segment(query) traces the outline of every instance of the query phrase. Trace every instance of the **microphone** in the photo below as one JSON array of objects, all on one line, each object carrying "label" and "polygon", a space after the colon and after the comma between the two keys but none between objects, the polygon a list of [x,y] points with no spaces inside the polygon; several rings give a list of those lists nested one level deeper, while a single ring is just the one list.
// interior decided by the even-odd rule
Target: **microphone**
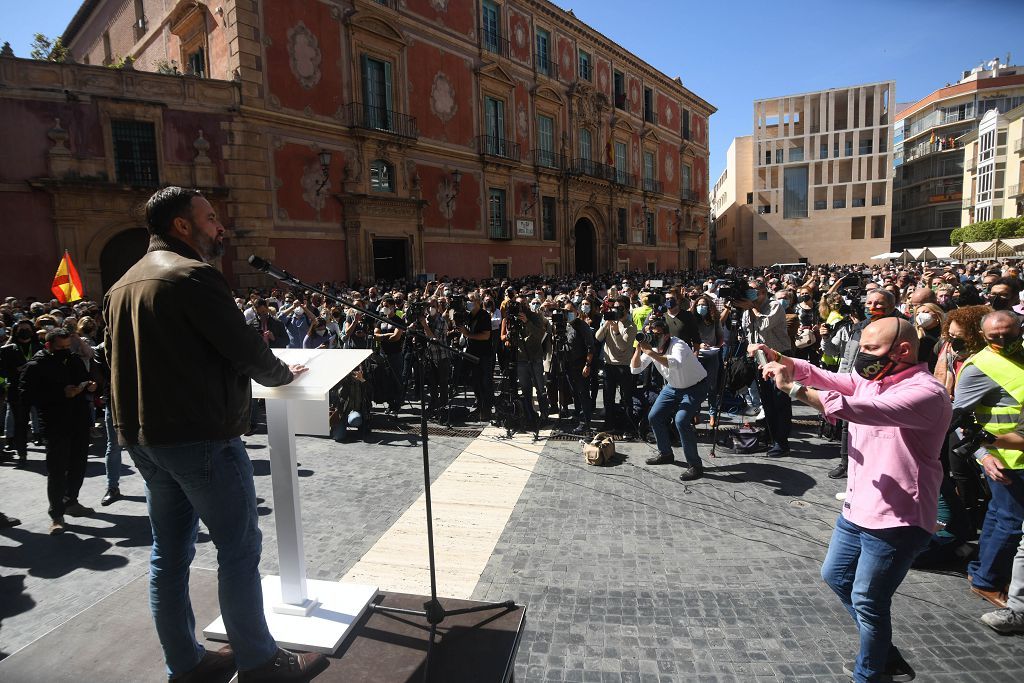
[{"label": "microphone", "polygon": [[248,259],[249,265],[258,271],[263,272],[279,280],[289,280],[293,279],[291,275],[282,269],[279,269],[270,262],[252,253]]}]

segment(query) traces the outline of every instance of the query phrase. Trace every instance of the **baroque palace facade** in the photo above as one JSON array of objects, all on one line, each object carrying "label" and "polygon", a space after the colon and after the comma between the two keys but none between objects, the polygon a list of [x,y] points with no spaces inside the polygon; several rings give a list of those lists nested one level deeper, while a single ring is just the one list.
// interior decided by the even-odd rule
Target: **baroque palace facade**
[{"label": "baroque palace facade", "polygon": [[[709,264],[707,181],[709,103],[551,3],[538,0],[298,0],[286,2],[246,0],[86,0],[64,34],[74,65],[0,59],[0,107],[19,121],[18,155],[0,159],[0,202],[21,209],[8,234],[33,233],[24,248],[49,271],[65,248],[76,256],[90,294],[109,286],[145,245],[139,208],[156,184],[191,184],[205,189],[230,229],[230,245],[222,265],[231,282],[241,287],[266,283],[244,263],[250,252],[268,258],[307,280],[362,281],[416,276],[422,273],[476,278],[641,269],[703,268]],[[29,266],[16,254],[5,257],[16,272]],[[127,57],[135,60],[126,69],[103,68]]]}]

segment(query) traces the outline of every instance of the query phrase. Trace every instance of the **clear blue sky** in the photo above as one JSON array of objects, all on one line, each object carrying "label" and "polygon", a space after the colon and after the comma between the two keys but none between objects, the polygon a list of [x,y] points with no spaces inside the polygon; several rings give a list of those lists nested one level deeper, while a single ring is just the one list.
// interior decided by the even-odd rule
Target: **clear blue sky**
[{"label": "clear blue sky", "polygon": [[[751,133],[751,102],[756,99],[892,79],[897,81],[897,101],[913,101],[956,79],[961,72],[995,56],[1012,53],[1014,63],[1024,64],[1024,0],[864,0],[855,4],[840,0],[788,0],[772,4],[750,0],[554,0],[561,7],[574,10],[577,17],[672,77],[679,75],[687,87],[719,109],[711,120],[711,185],[723,170],[725,153],[732,138]],[[80,4],[79,0],[0,0],[0,42],[9,41],[17,56],[27,57],[33,32],[59,36]]]}]

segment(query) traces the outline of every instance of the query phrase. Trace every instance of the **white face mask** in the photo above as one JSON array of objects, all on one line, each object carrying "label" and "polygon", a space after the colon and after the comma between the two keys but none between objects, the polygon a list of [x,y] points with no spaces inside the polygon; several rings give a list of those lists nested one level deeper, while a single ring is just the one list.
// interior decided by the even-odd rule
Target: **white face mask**
[{"label": "white face mask", "polygon": [[592,307],[588,304],[583,304],[581,307],[581,311],[584,313],[589,313]]},{"label": "white face mask", "polygon": [[530,307],[533,312],[535,312],[539,311],[541,306],[540,303],[532,303]]},{"label": "white face mask", "polygon": [[571,322],[575,320],[576,316],[576,314],[575,313],[570,311],[566,313],[566,318],[567,322]]},{"label": "white face mask", "polygon": [[921,312],[916,315],[916,321],[919,326],[924,327],[930,327],[935,321],[935,316],[931,313],[925,312]]}]

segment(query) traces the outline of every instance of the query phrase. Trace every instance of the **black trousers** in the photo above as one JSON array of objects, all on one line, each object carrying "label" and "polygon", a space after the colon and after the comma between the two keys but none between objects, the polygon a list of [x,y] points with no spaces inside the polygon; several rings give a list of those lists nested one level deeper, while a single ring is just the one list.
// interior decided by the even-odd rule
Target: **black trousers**
[{"label": "black trousers", "polygon": [[493,376],[494,372],[494,355],[485,353],[479,357],[479,363],[475,364],[467,362],[471,386],[475,397],[477,407],[482,414],[487,414],[491,412],[494,396]]},{"label": "black trousers", "polygon": [[758,381],[762,403],[773,441],[777,445],[788,448],[788,440],[792,424],[792,400],[789,395],[778,389],[774,382]]},{"label": "black trousers", "polygon": [[50,518],[55,519],[64,515],[66,497],[69,502],[76,502],[84,479],[87,461],[89,442],[89,427],[85,423],[73,427],[68,425],[64,428],[47,430],[46,456],[47,472],[47,490]]},{"label": "black trousers", "polygon": [[[604,366],[603,395],[606,425],[619,427],[628,431],[636,430],[636,421],[633,403],[636,383],[636,379],[628,365],[613,365],[607,362]],[[621,398],[619,403],[615,402],[616,390]]]}]

